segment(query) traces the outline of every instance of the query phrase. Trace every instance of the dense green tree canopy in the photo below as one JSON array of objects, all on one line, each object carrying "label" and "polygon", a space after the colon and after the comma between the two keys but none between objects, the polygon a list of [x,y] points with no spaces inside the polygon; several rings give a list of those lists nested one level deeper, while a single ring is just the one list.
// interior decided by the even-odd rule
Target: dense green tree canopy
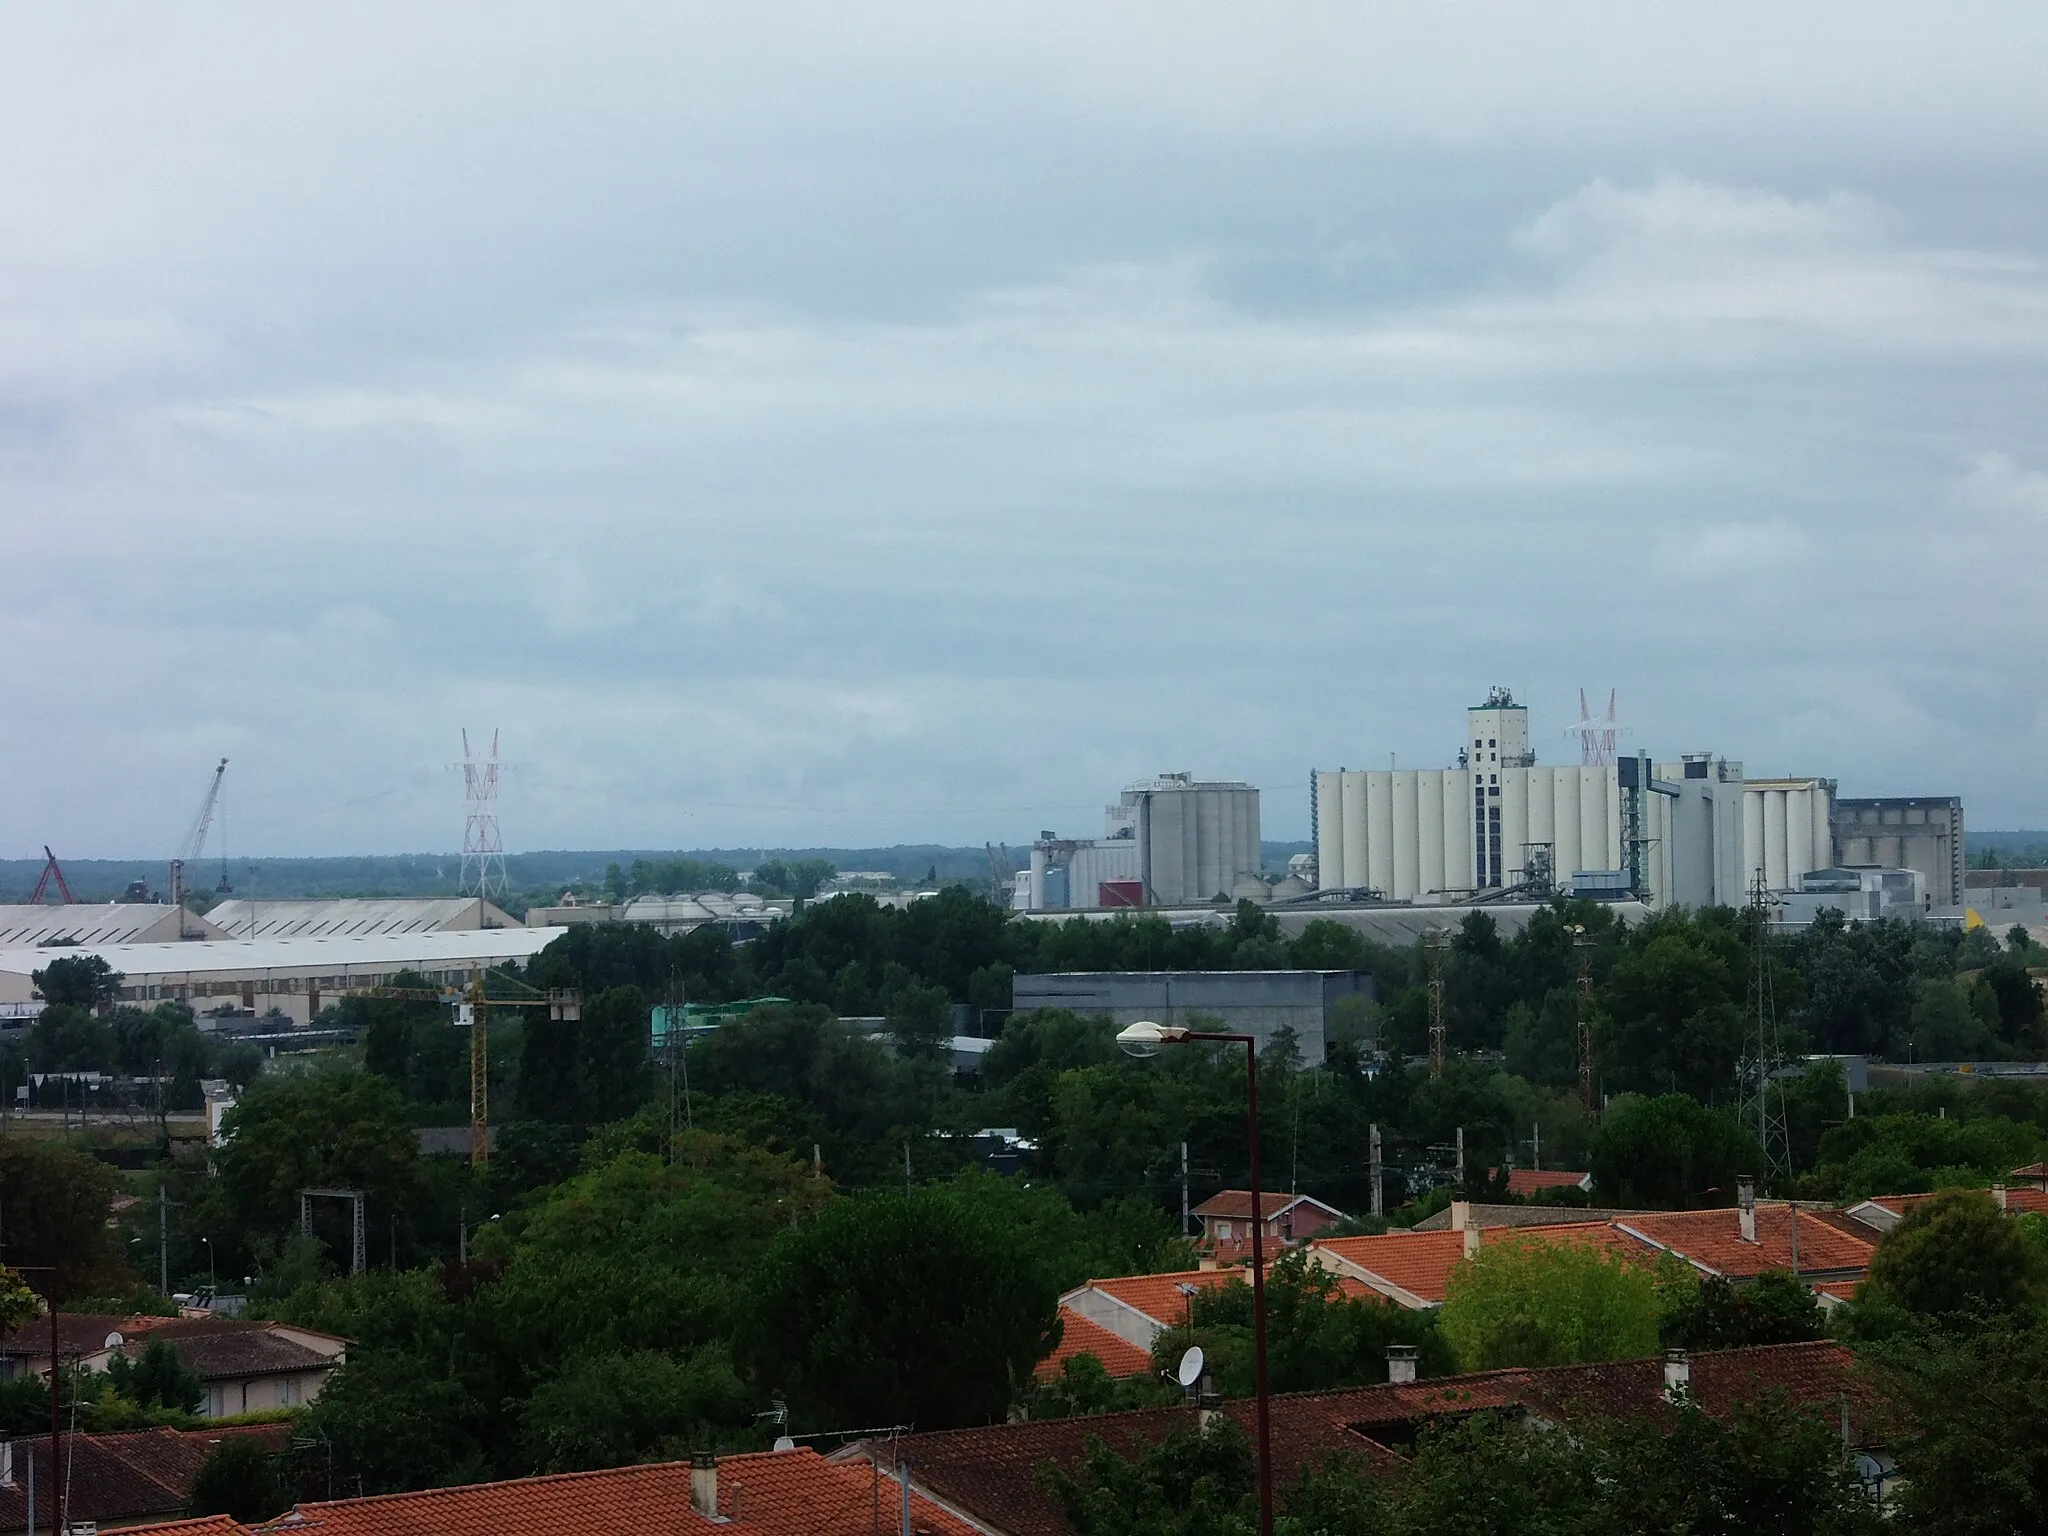
[{"label": "dense green tree canopy", "polygon": [[1492,1234],[1474,1257],[1454,1267],[1438,1319],[1439,1328],[1462,1370],[1483,1370],[1511,1366],[1549,1366],[1639,1358],[1656,1351],[1661,1318],[1686,1302],[1698,1283],[1690,1268],[1664,1255],[1655,1261],[1623,1256],[1591,1242],[1517,1240],[1511,1230]]}]

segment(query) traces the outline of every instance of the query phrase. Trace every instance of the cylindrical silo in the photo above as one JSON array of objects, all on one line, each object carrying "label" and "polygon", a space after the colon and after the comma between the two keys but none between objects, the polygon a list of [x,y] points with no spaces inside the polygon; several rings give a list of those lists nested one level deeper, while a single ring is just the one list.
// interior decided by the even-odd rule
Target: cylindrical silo
[{"label": "cylindrical silo", "polygon": [[1315,816],[1317,835],[1318,884],[1325,888],[1339,888],[1345,885],[1342,842],[1343,814],[1340,774],[1320,770],[1315,777]]},{"label": "cylindrical silo", "polygon": [[1353,888],[1367,884],[1369,827],[1366,809],[1366,774],[1360,770],[1342,774],[1342,790],[1344,837],[1344,886]]},{"label": "cylindrical silo", "polygon": [[1589,867],[1584,858],[1581,838],[1579,776],[1587,770],[1577,767],[1560,767],[1554,771],[1552,831],[1556,846],[1555,855],[1560,881],[1568,881],[1574,872]]},{"label": "cylindrical silo", "polygon": [[1471,798],[1472,770],[1450,769],[1443,772],[1443,809],[1444,889],[1464,890],[1472,887],[1474,878],[1473,859],[1473,816]]},{"label": "cylindrical silo", "polygon": [[1804,787],[1786,790],[1786,856],[1785,889],[1797,888],[1801,874],[1805,874],[1813,842],[1813,789]]},{"label": "cylindrical silo", "polygon": [[1765,836],[1765,791],[1759,788],[1745,788],[1742,797],[1742,885],[1745,892],[1764,864]]},{"label": "cylindrical silo", "polygon": [[1392,795],[1392,772],[1374,771],[1367,774],[1368,866],[1367,883],[1378,891],[1390,893],[1394,882],[1394,837]]},{"label": "cylindrical silo", "polygon": [[1610,771],[1581,767],[1579,780],[1581,854],[1585,868],[1609,870],[1620,868],[1619,849],[1612,846],[1618,839],[1610,833],[1606,774]]},{"label": "cylindrical silo", "polygon": [[1389,896],[1398,900],[1411,900],[1419,888],[1420,840],[1417,775],[1416,770],[1395,770],[1392,774],[1392,838],[1393,868]]},{"label": "cylindrical silo", "polygon": [[1787,813],[1787,793],[1782,788],[1764,791],[1764,856],[1763,865],[1766,883],[1770,890],[1779,891],[1786,889]]},{"label": "cylindrical silo", "polygon": [[1827,783],[1816,783],[1813,793],[1813,846],[1809,868],[1820,869],[1832,867],[1835,863],[1832,844],[1832,799]]},{"label": "cylindrical silo", "polygon": [[1417,786],[1418,839],[1419,850],[1418,889],[1425,892],[1440,891],[1446,887],[1445,870],[1444,822],[1446,795],[1443,785],[1444,773],[1440,770],[1429,770],[1418,773]]},{"label": "cylindrical silo", "polygon": [[1521,767],[1505,767],[1501,771],[1503,885],[1515,884],[1524,876],[1526,863],[1526,845],[1529,840],[1529,790],[1528,769]]}]

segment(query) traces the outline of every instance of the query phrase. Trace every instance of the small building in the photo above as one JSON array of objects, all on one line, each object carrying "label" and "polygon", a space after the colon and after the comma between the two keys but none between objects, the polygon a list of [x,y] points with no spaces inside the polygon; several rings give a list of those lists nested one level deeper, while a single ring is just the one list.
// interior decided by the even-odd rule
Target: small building
[{"label": "small building", "polygon": [[1335,970],[1251,970],[1222,972],[1070,972],[1015,976],[1012,985],[1013,1012],[1060,1008],[1084,1015],[1104,1015],[1119,1026],[1144,1020],[1199,1029],[1205,1026],[1255,1036],[1261,1050],[1283,1029],[1292,1030],[1304,1063],[1321,1063],[1339,998],[1356,996],[1373,1000],[1374,980],[1367,972]]},{"label": "small building", "polygon": [[[1285,1248],[1306,1240],[1328,1227],[1347,1219],[1343,1213],[1311,1196],[1262,1191],[1259,1204],[1262,1211],[1261,1234],[1265,1241]],[[1225,1190],[1196,1206],[1192,1214],[1202,1221],[1204,1244],[1218,1247],[1248,1246],[1251,1236],[1252,1200],[1248,1190]]]},{"label": "small building", "polygon": [[[164,1339],[205,1384],[206,1396],[199,1410],[201,1417],[225,1417],[263,1409],[301,1406],[316,1400],[333,1370],[345,1362],[348,1341],[329,1334],[274,1322],[206,1317],[169,1317],[59,1314],[58,1349],[66,1365],[103,1372],[116,1355],[138,1361],[152,1340]],[[47,1321],[25,1324],[0,1341],[0,1368],[9,1377],[25,1374],[48,1377],[49,1337]]]},{"label": "small building", "polygon": [[[229,1440],[250,1440],[272,1453],[285,1449],[292,1430],[286,1423],[179,1430],[160,1427],[116,1433],[67,1433],[62,1441],[68,1512],[73,1532],[131,1527],[137,1521],[173,1519],[188,1508],[196,1476],[214,1451]],[[49,1530],[50,1439],[47,1433],[0,1441],[0,1536]],[[34,1465],[37,1507],[31,1512],[28,1499],[30,1465]],[[230,1523],[221,1529],[232,1534],[243,1529]],[[190,1526],[170,1528],[186,1536]]]}]

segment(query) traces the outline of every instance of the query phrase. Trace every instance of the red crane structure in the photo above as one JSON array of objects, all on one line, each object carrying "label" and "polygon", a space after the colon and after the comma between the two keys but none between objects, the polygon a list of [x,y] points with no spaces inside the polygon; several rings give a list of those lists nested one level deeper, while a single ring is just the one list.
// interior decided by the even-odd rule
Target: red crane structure
[{"label": "red crane structure", "polygon": [[70,891],[62,870],[49,846],[45,845],[46,862],[29,901],[30,905],[43,904],[50,884],[53,878],[59,895],[59,904],[75,904],[75,899]]}]

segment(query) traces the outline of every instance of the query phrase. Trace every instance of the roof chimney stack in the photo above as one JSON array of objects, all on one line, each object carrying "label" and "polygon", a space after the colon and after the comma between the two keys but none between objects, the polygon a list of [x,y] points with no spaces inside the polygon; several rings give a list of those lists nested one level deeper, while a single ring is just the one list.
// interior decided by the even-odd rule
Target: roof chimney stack
[{"label": "roof chimney stack", "polygon": [[1463,1228],[1463,1258],[1470,1259],[1477,1257],[1481,1244],[1481,1228],[1476,1224],[1469,1224]]},{"label": "roof chimney stack", "polygon": [[11,1440],[0,1440],[0,1488],[13,1488],[15,1484],[14,1461],[14,1447]]},{"label": "roof chimney stack", "polygon": [[1752,1244],[1758,1243],[1756,1220],[1755,1187],[1753,1178],[1745,1176],[1738,1179],[1737,1186],[1739,1223],[1741,1241]]},{"label": "roof chimney stack", "polygon": [[1415,1382],[1417,1375],[1419,1350],[1416,1345],[1388,1345],[1386,1354],[1389,1384],[1409,1384]]},{"label": "roof chimney stack", "polygon": [[700,1515],[713,1520],[719,1518],[718,1497],[718,1476],[715,1458],[711,1452],[702,1451],[691,1454],[691,1502],[693,1510]]},{"label": "roof chimney stack", "polygon": [[1663,1371],[1664,1395],[1667,1401],[1675,1404],[1683,1396],[1689,1396],[1691,1380],[1689,1353],[1685,1349],[1673,1349],[1665,1351]]},{"label": "roof chimney stack", "polygon": [[1466,1200],[1454,1199],[1450,1206],[1450,1229],[1457,1231],[1465,1231],[1471,1223],[1470,1202]]}]

